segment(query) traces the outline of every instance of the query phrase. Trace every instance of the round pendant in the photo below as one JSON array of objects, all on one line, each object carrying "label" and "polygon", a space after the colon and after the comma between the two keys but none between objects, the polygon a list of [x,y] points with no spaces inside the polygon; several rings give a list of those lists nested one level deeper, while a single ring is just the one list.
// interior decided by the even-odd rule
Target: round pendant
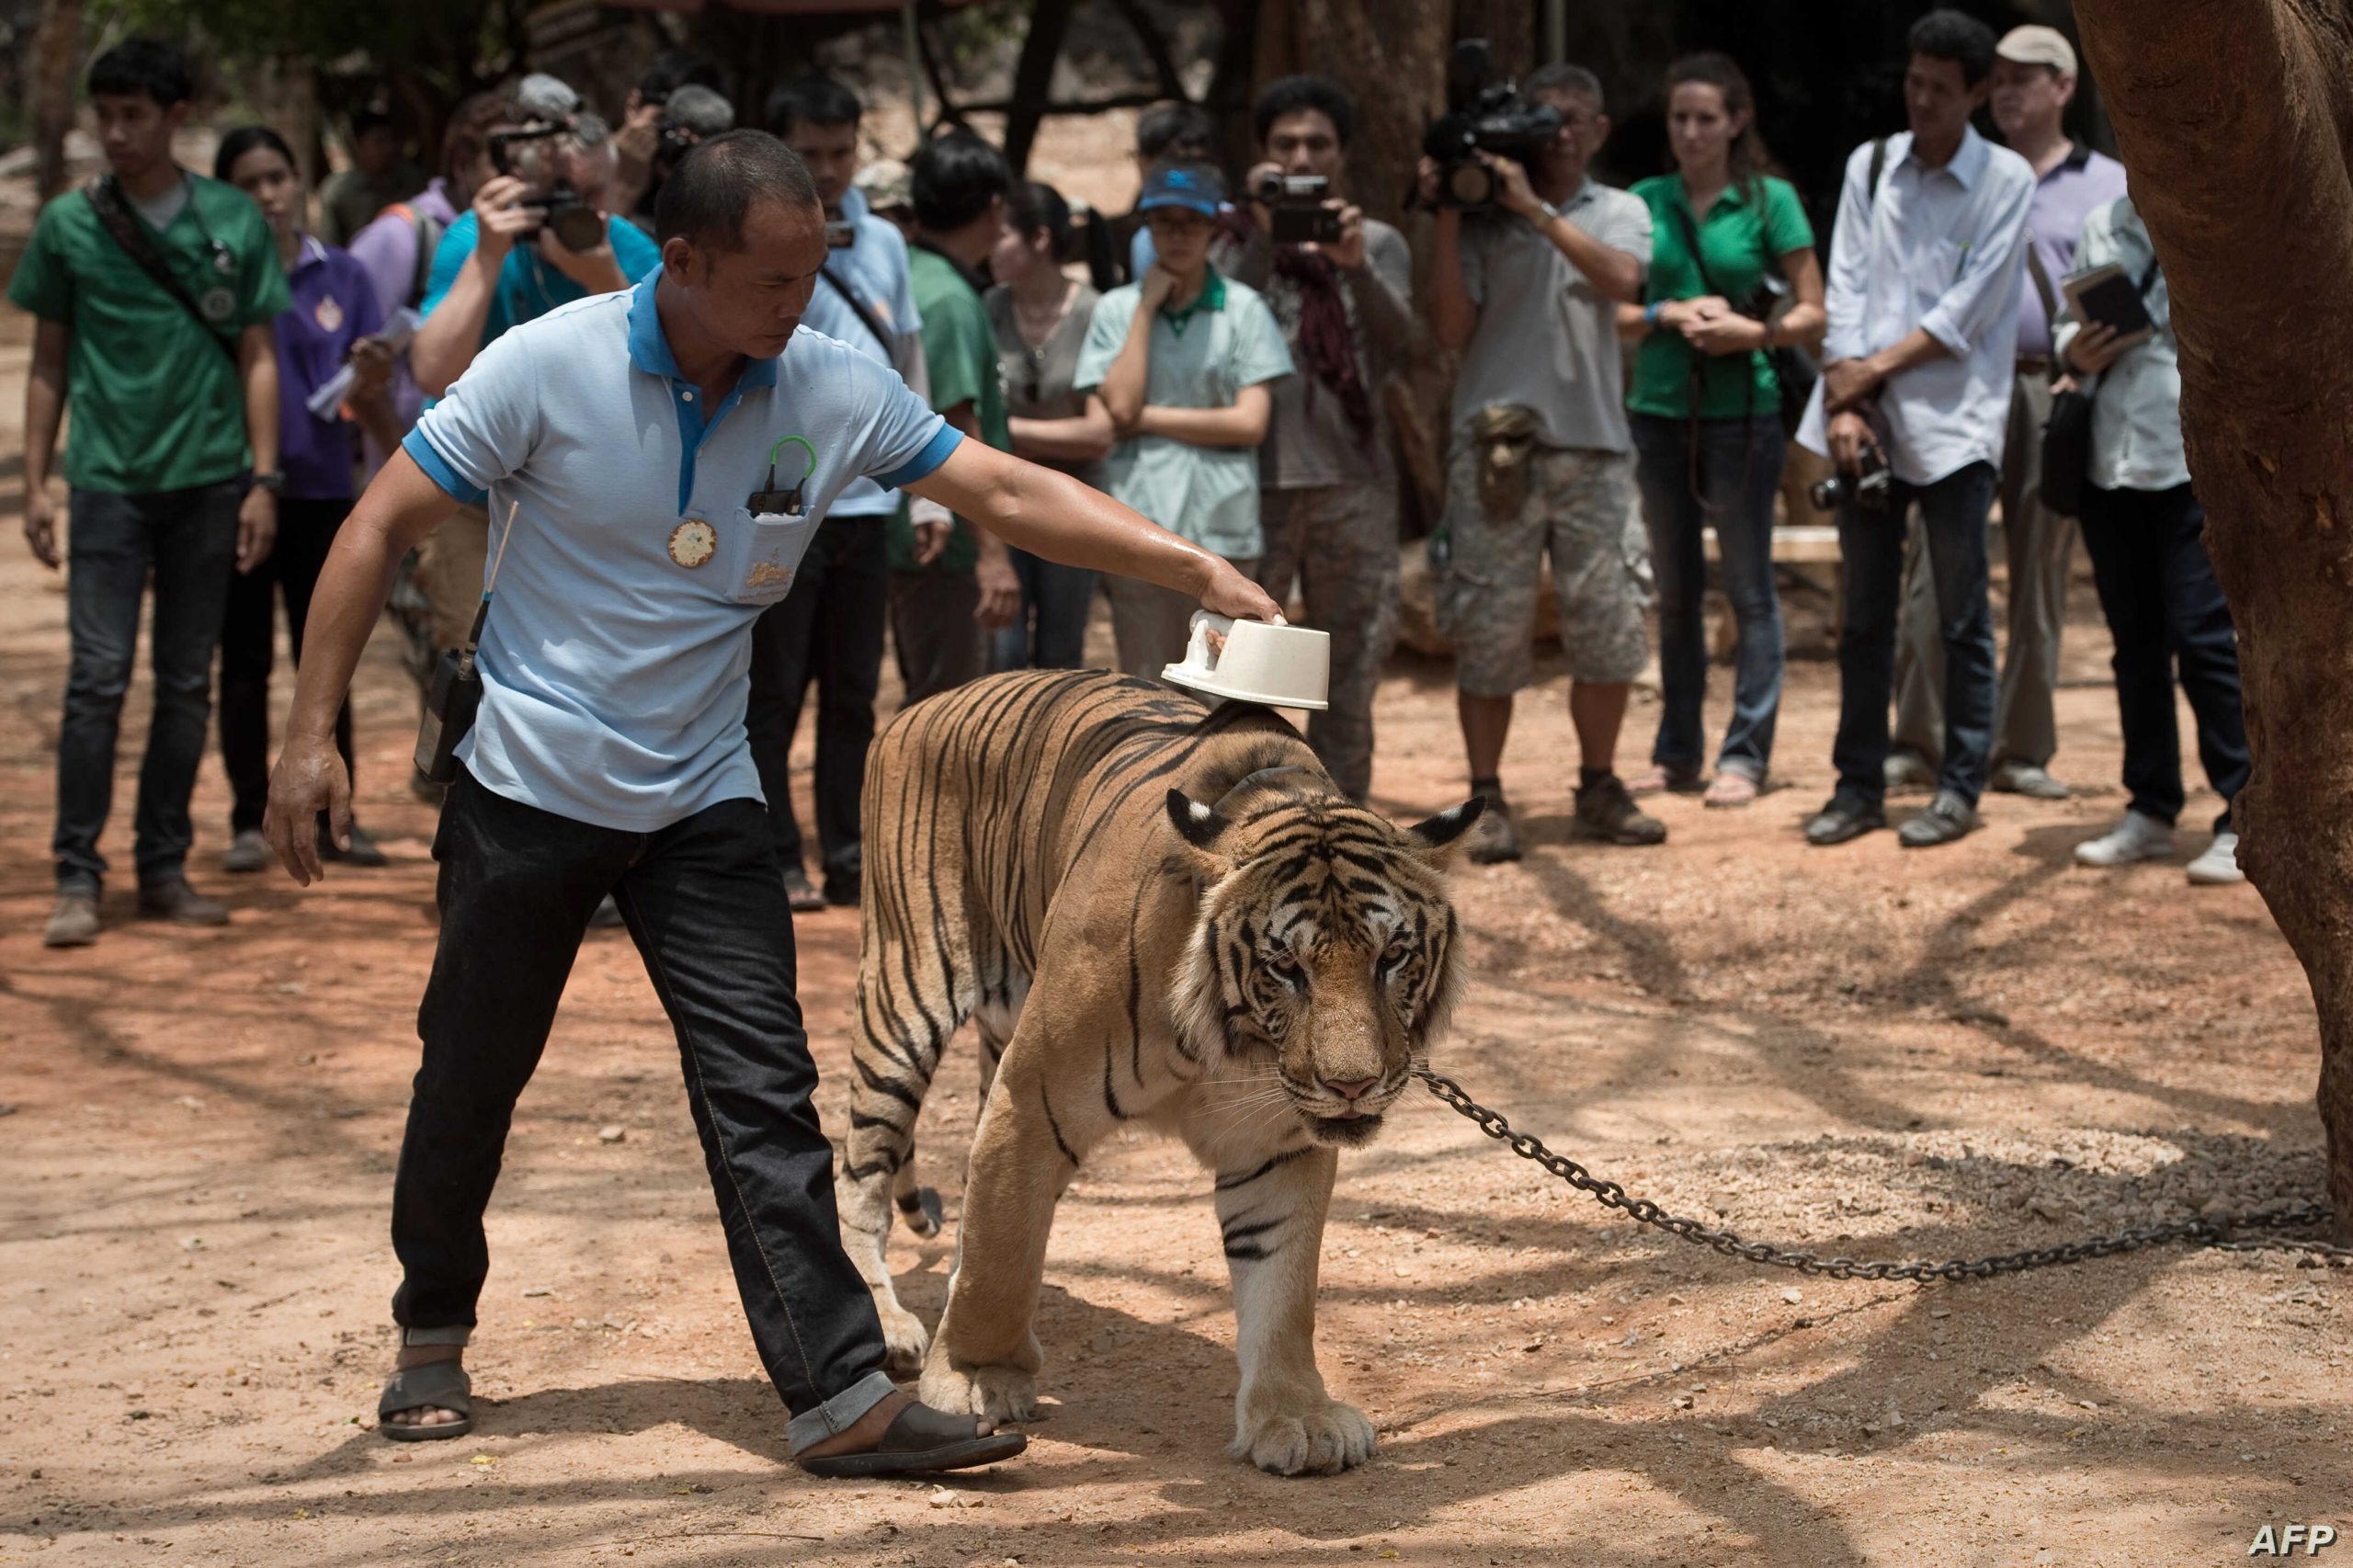
[{"label": "round pendant", "polygon": [[208,321],[217,324],[228,321],[233,313],[235,306],[234,295],[227,288],[214,288],[202,292],[198,301],[199,310]]},{"label": "round pendant", "polygon": [[676,527],[669,537],[668,554],[676,564],[689,569],[699,567],[710,560],[715,551],[717,541],[716,530],[710,522],[698,518],[689,518]]}]

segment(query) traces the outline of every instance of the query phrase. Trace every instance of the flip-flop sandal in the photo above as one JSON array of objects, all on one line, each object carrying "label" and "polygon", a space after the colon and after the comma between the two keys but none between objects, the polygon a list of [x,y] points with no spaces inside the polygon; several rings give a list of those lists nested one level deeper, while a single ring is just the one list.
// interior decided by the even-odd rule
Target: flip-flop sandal
[{"label": "flip-flop sandal", "polygon": [[985,1437],[974,1434],[972,1417],[951,1415],[919,1403],[909,1403],[891,1424],[873,1450],[799,1460],[800,1467],[815,1477],[833,1479],[891,1477],[963,1469],[1010,1459],[1026,1449],[1027,1435],[1001,1429]]},{"label": "flip-flop sandal", "polygon": [[[471,1379],[459,1360],[449,1359],[397,1369],[386,1384],[379,1403],[379,1433],[392,1441],[428,1441],[455,1439],[472,1431]],[[401,1340],[404,1346],[440,1344],[466,1345],[468,1331],[461,1326],[450,1329],[404,1329]],[[460,1420],[428,1424],[390,1422],[390,1415],[428,1407],[457,1411]]]},{"label": "flip-flop sandal", "polygon": [[1708,808],[1723,809],[1745,808],[1754,803],[1761,792],[1761,783],[1736,770],[1720,770],[1703,796],[1703,805]]}]

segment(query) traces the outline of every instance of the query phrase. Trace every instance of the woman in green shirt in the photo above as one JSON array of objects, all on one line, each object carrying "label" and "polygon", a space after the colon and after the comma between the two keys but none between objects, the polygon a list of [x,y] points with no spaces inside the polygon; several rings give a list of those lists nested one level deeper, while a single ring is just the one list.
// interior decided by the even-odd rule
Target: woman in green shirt
[{"label": "woman in green shirt", "polygon": [[1666,74],[1669,140],[1677,170],[1634,185],[1654,215],[1654,248],[1643,306],[1621,308],[1620,325],[1639,345],[1628,403],[1659,597],[1663,705],[1651,772],[1632,784],[1633,794],[1700,788],[1707,655],[1701,604],[1706,574],[1702,530],[1713,527],[1738,632],[1732,715],[1705,799],[1708,806],[1743,807],[1754,801],[1767,776],[1783,674],[1783,631],[1772,573],[1771,528],[1783,457],[1781,390],[1770,349],[1817,340],[1825,325],[1823,279],[1810,225],[1790,183],[1766,174],[1749,85],[1738,66],[1723,54],[1701,53],[1677,62]]}]

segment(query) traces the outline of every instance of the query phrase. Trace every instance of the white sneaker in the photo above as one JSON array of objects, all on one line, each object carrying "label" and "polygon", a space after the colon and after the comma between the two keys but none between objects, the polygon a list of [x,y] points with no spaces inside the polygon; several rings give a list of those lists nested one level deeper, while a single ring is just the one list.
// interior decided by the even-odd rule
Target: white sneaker
[{"label": "white sneaker", "polygon": [[2167,858],[2174,853],[2174,835],[2171,827],[2149,816],[2129,809],[2117,826],[2102,836],[2079,844],[2075,850],[2075,860],[2086,866],[2110,868],[2144,860]]},{"label": "white sneaker", "polygon": [[2188,881],[2194,885],[2224,885],[2245,881],[2246,873],[2239,867],[2236,858],[2237,835],[2234,832],[2218,832],[2207,849],[2191,861],[2187,868]]}]

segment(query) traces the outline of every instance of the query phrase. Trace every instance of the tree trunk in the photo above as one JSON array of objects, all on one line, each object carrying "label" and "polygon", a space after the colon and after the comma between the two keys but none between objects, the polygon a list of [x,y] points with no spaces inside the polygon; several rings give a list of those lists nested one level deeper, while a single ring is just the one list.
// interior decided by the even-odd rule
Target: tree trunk
[{"label": "tree trunk", "polygon": [[2353,1240],[2353,454],[2346,444],[2353,415],[2353,0],[2076,0],[2083,39],[2167,280],[2182,353],[2183,425],[2215,566],[2238,629],[2254,776],[2233,805],[2243,862],[2309,976],[2322,1037],[2318,1102],[2328,1146],[2328,1190],[2340,1234]]},{"label": "tree trunk", "polygon": [[1024,177],[1050,96],[1053,74],[1074,5],[1074,0],[1037,0],[1014,74],[1010,109],[1006,124],[1004,152],[1016,177]]},{"label": "tree trunk", "polygon": [[32,111],[30,132],[36,158],[36,189],[43,204],[64,190],[67,176],[63,142],[73,126],[82,34],[82,0],[44,0],[35,42],[26,67],[31,80],[27,83]]},{"label": "tree trunk", "polygon": [[1291,0],[1293,40],[1288,57],[1340,83],[1357,107],[1357,128],[1347,153],[1350,187],[1368,213],[1395,225],[1404,223],[1404,200],[1411,188],[1427,119],[1443,106],[1445,62],[1451,43],[1449,6],[1409,0]]}]

